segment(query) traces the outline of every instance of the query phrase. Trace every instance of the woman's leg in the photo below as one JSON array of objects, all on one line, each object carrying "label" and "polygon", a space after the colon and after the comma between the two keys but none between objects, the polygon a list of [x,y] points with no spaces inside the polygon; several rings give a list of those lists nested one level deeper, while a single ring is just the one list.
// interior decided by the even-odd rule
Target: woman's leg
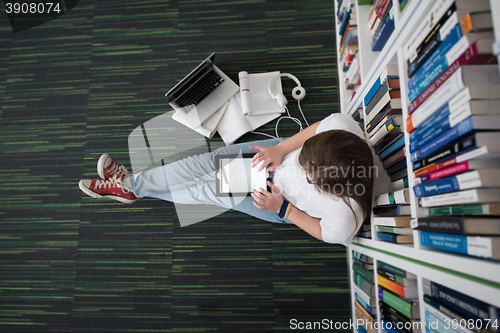
[{"label": "woman's leg", "polygon": [[271,139],[260,141],[229,146],[217,149],[213,152],[189,157],[160,167],[135,174],[130,177],[130,188],[137,197],[151,197],[182,204],[199,204],[214,205],[243,212],[267,221],[282,223],[290,223],[288,220],[278,218],[277,213],[261,210],[254,206],[252,198],[217,198],[215,186],[215,173],[214,158],[218,155],[255,153],[259,150],[249,149],[251,145],[274,146],[285,139]]}]

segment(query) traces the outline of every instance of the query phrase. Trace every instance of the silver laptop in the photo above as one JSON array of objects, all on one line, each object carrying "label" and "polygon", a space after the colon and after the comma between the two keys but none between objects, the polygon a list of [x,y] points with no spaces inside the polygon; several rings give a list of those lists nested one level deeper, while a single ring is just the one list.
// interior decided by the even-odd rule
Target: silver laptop
[{"label": "silver laptop", "polygon": [[208,58],[199,65],[181,81],[165,94],[168,103],[177,111],[182,113],[187,123],[193,128],[197,127],[213,114],[239,90],[239,86],[226,75],[218,68],[214,64],[215,53],[212,53]]}]

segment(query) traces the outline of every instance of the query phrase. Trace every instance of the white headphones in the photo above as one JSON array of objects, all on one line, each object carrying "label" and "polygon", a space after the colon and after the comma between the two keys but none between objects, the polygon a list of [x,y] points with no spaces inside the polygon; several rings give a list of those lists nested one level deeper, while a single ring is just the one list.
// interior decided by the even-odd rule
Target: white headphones
[{"label": "white headphones", "polygon": [[274,77],[269,81],[268,86],[268,90],[269,94],[277,103],[280,107],[284,107],[287,105],[288,101],[282,93],[278,93],[275,95],[271,92],[271,87],[274,81],[282,77],[287,77],[295,81],[297,85],[292,91],[292,96],[295,100],[299,101],[304,98],[306,93],[304,88],[302,87],[300,81],[296,77],[291,74],[286,73],[282,73]]}]

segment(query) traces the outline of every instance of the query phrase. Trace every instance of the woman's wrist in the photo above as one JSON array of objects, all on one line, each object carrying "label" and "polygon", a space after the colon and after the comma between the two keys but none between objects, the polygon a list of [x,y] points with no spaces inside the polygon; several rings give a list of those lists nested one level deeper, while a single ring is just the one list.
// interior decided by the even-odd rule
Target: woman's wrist
[{"label": "woman's wrist", "polygon": [[291,203],[284,199],[283,198],[283,202],[281,206],[279,211],[277,211],[279,217],[282,218],[287,218],[290,212],[292,206]]}]

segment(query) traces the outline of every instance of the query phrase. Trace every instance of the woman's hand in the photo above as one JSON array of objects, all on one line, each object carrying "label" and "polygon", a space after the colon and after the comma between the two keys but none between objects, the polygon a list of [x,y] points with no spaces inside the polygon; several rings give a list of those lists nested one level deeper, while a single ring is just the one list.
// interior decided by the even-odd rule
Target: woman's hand
[{"label": "woman's hand", "polygon": [[252,198],[254,199],[253,203],[256,207],[260,209],[267,210],[279,213],[284,200],[279,189],[275,185],[268,181],[268,185],[271,189],[273,193],[271,193],[261,187],[259,191],[255,190],[251,193]]},{"label": "woman's hand", "polygon": [[266,147],[255,145],[248,148],[261,150],[252,157],[251,164],[252,168],[260,162],[264,161],[260,167],[258,171],[260,171],[266,167],[268,171],[274,171],[280,164],[283,158],[286,154],[279,144],[274,146]]}]

